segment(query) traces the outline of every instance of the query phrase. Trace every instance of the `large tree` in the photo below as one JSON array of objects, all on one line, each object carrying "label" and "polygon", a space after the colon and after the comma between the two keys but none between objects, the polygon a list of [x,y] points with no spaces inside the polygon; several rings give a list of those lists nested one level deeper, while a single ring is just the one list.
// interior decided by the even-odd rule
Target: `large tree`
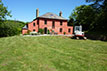
[{"label": "large tree", "polygon": [[92,6],[95,10],[96,8],[97,17],[95,18],[94,25],[96,28],[94,29],[99,30],[101,31],[102,30],[107,32],[106,30],[107,26],[107,19],[106,21],[107,17],[107,0],[86,0],[86,2],[91,2],[93,3],[89,6]]},{"label": "large tree", "polygon": [[0,21],[3,20],[7,19],[6,18],[6,16],[10,16],[11,17],[10,13],[7,9],[7,7],[5,7],[2,1],[3,0],[0,0]]},{"label": "large tree", "polygon": [[91,29],[92,21],[93,19],[94,21],[95,15],[96,15],[94,9],[90,6],[82,5],[80,6],[75,8],[75,9],[71,15],[69,16],[72,17],[75,21],[75,25],[82,25],[83,27],[84,32],[85,31],[89,29],[90,27]]},{"label": "large tree", "polygon": [[91,30],[98,31],[107,31],[106,29],[107,27],[107,19],[106,21],[107,15],[107,0],[87,0],[87,2],[93,2],[89,5],[82,5],[78,7],[75,8],[73,12],[70,16],[71,17],[75,20],[75,24],[78,25],[82,24],[81,25],[83,26],[83,30],[88,31],[93,31]]},{"label": "large tree", "polygon": [[73,22],[74,24],[74,19],[70,16],[68,22],[68,26],[74,26],[74,25]]}]

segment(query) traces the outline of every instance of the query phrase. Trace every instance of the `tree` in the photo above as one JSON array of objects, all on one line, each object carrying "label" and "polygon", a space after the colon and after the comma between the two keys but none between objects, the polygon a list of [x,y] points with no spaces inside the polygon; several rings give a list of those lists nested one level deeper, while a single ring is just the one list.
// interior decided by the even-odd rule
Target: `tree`
[{"label": "tree", "polygon": [[97,31],[103,31],[107,32],[106,30],[107,26],[107,19],[106,21],[107,15],[107,0],[85,0],[88,2],[92,2],[92,4],[88,5],[82,5],[78,7],[75,8],[73,12],[70,16],[71,17],[74,19],[74,23],[77,25],[81,25],[80,24],[83,26],[83,30],[86,31],[94,31],[92,30]]},{"label": "tree", "polygon": [[10,16],[11,17],[10,13],[7,9],[7,6],[6,8],[2,2],[2,0],[0,0],[0,21],[7,19],[6,18],[6,16]]},{"label": "tree", "polygon": [[17,35],[20,34],[20,28],[18,28],[18,25],[13,23],[0,23],[0,37],[4,37]]},{"label": "tree", "polygon": [[21,34],[21,33],[23,26],[25,26],[26,23],[25,23],[21,21],[8,20],[4,20],[3,23],[0,23],[0,37],[4,37],[17,35]]},{"label": "tree", "polygon": [[96,10],[97,16],[95,19],[94,23],[93,21],[95,28],[96,26],[95,30],[99,30],[102,31],[102,30],[107,32],[106,30],[107,26],[107,19],[106,21],[107,17],[107,0],[86,0],[86,2],[94,2],[89,6],[91,6]]},{"label": "tree", "polygon": [[82,25],[83,27],[84,32],[85,31],[90,30],[88,29],[93,27],[91,26],[92,24],[93,19],[94,21],[95,16],[95,12],[93,8],[91,6],[87,5],[82,5],[80,6],[75,8],[75,9],[71,15],[69,16],[72,17],[75,21],[75,25]]},{"label": "tree", "polygon": [[68,26],[73,26],[74,24],[74,19],[70,16],[69,15]]}]

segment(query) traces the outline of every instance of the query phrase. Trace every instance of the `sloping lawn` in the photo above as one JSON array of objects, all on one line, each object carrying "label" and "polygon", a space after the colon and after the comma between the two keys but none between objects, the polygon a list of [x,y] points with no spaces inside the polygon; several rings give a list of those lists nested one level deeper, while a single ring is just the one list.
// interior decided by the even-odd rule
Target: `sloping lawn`
[{"label": "sloping lawn", "polygon": [[107,42],[98,41],[88,40],[75,40],[68,38],[59,36],[55,36],[33,37],[26,37],[18,36],[14,36],[12,37],[0,38],[0,71],[107,71]]}]

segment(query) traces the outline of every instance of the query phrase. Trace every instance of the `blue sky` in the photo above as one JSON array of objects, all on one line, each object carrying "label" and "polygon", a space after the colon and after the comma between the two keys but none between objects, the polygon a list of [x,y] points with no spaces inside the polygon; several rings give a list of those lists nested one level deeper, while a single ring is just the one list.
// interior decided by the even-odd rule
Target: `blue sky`
[{"label": "blue sky", "polygon": [[7,17],[7,19],[18,20],[26,22],[30,22],[31,21],[35,18],[36,18],[36,9],[39,8],[39,16],[40,16],[48,12],[51,12],[57,14],[58,16],[60,11],[62,11],[63,14],[62,14],[64,18],[67,18],[67,20],[70,15],[72,11],[73,13],[73,9],[75,9],[75,7],[85,4],[88,4],[84,1],[86,0],[2,0],[5,6],[8,7],[8,10],[13,12],[10,13],[12,14],[12,18]]}]

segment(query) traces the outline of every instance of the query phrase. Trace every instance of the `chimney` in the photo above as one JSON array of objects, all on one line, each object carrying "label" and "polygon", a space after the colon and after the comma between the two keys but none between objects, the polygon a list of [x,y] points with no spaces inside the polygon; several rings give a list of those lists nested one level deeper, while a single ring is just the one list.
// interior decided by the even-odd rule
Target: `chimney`
[{"label": "chimney", "polygon": [[36,12],[36,18],[39,17],[39,9],[37,7]]},{"label": "chimney", "polygon": [[59,16],[63,17],[62,16],[62,12],[60,10]]}]

